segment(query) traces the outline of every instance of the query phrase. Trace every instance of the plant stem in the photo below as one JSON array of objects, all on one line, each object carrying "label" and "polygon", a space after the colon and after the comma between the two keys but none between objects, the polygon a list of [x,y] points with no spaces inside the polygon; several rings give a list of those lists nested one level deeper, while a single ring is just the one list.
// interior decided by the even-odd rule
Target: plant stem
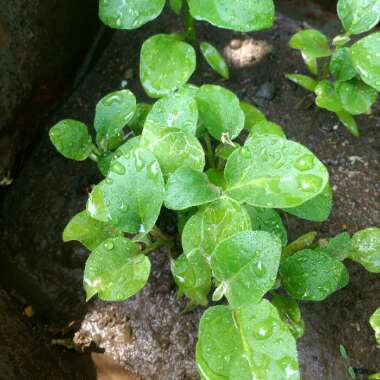
[{"label": "plant stem", "polygon": [[196,39],[195,21],[193,17],[191,15],[189,9],[189,5],[185,1],[184,18],[185,26],[186,30],[186,34],[185,36],[186,40],[187,40],[192,43],[195,43],[197,38]]},{"label": "plant stem", "polygon": [[207,134],[205,134],[204,139],[206,144],[207,152],[207,158],[209,166],[213,168],[217,168],[216,167],[215,159],[212,147],[211,142],[210,136]]},{"label": "plant stem", "polygon": [[152,252],[156,250],[161,247],[166,245],[166,242],[162,240],[157,240],[145,248],[142,252],[142,254],[147,255]]}]

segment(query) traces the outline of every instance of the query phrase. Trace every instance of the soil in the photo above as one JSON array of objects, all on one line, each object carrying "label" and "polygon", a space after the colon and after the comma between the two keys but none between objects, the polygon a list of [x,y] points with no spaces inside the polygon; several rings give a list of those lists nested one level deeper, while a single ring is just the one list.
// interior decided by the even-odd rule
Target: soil
[{"label": "soil", "polygon": [[[66,160],[57,153],[49,142],[46,129],[45,135],[33,152],[18,178],[10,188],[2,191],[0,210],[0,245],[1,257],[0,276],[2,284],[7,290],[23,296],[36,310],[35,322],[43,326],[62,325],[75,319],[77,330],[75,341],[85,346],[93,342],[113,358],[115,362],[139,375],[141,379],[170,380],[197,379],[193,355],[198,323],[202,310],[181,315],[182,301],[177,302],[165,252],[158,252],[153,255],[153,271],[149,282],[142,292],[126,302],[110,303],[95,301],[85,304],[81,283],[82,271],[87,252],[76,243],[63,244],[61,238],[62,230],[69,219],[84,207],[89,186],[99,179],[93,163],[76,163]],[[306,145],[328,166],[335,195],[335,206],[329,222],[315,224],[289,217],[285,217],[291,240],[312,229],[320,232],[320,237],[333,235],[345,230],[352,232],[380,224],[380,109],[376,107],[371,115],[359,119],[361,136],[358,140],[350,136],[331,113],[316,109],[311,95],[286,80],[283,75],[288,72],[305,72],[299,55],[286,46],[290,36],[304,24],[279,15],[273,30],[251,34],[240,34],[200,25],[199,37],[211,42],[224,52],[232,67],[230,81],[224,81],[211,71],[200,56],[197,71],[191,81],[196,84],[207,83],[221,84],[236,92],[242,100],[255,103],[274,121],[284,126],[287,136]],[[380,276],[368,274],[359,265],[349,264],[351,284],[322,303],[302,303],[302,310],[306,325],[306,335],[297,342],[303,380],[348,380],[346,361],[340,356],[339,345],[345,345],[353,367],[358,368],[358,379],[366,379],[365,372],[380,370],[380,351],[376,347],[374,336],[367,319],[380,303]],[[101,58],[69,100],[52,118],[48,127],[64,117],[77,118],[91,125],[96,102],[107,92],[128,86],[141,101],[146,99],[138,79],[139,50],[144,39],[154,33],[175,31],[180,26],[172,24],[172,19],[165,15],[159,21],[134,32],[117,32]],[[338,28],[329,24],[329,31]]]}]

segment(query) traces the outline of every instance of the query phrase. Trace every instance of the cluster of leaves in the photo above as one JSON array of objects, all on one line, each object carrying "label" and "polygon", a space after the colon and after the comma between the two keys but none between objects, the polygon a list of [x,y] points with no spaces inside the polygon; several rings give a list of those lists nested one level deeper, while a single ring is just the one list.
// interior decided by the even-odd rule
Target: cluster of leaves
[{"label": "cluster of leaves", "polygon": [[[379,348],[380,348],[380,308],[378,308],[373,314],[370,319],[370,324],[373,329],[375,333],[375,337]],[[379,380],[380,378],[380,372],[369,376],[369,379],[374,380]]]},{"label": "cluster of leaves", "polygon": [[337,12],[344,29],[345,33],[335,37],[330,45],[328,38],[318,30],[312,29],[303,30],[295,34],[291,39],[289,44],[291,48],[299,50],[308,69],[316,78],[299,74],[287,74],[289,79],[308,90],[314,92],[316,96],[315,102],[317,106],[335,113],[339,119],[352,135],[358,136],[359,132],[357,124],[353,116],[363,114],[370,114],[371,108],[376,101],[380,87],[380,66],[379,62],[380,40],[380,33],[376,32],[368,35],[348,46],[353,36],[368,32],[380,22],[380,0],[339,0],[337,4]]}]

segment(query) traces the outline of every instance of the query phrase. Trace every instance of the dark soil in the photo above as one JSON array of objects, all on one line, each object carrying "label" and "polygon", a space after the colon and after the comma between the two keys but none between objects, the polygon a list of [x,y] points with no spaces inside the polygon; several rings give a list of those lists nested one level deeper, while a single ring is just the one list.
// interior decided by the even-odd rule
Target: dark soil
[{"label": "dark soil", "polygon": [[[123,367],[129,368],[144,379],[166,380],[197,379],[193,352],[201,310],[185,315],[179,314],[183,304],[177,301],[165,253],[153,254],[153,272],[149,283],[140,294],[128,301],[119,303],[91,302],[86,306],[81,284],[82,270],[87,252],[77,244],[62,244],[61,239],[62,230],[69,219],[85,205],[88,187],[98,179],[93,163],[73,163],[58,155],[49,142],[46,134],[31,156],[20,176],[2,196],[0,243],[1,259],[0,276],[3,286],[20,294],[37,310],[36,320],[47,326],[76,320],[79,330],[75,336],[76,342],[86,345],[93,341]],[[252,34],[238,34],[205,26],[200,27],[200,37],[213,43],[223,51],[233,67],[230,81],[223,81],[200,58],[197,72],[191,80],[196,84],[209,82],[225,85],[237,93],[242,100],[255,103],[273,120],[284,126],[288,137],[307,145],[329,167],[335,195],[335,206],[330,220],[319,225],[288,217],[287,222],[291,239],[311,229],[319,231],[322,236],[330,236],[346,230],[352,233],[359,229],[380,224],[380,109],[375,109],[372,115],[359,119],[362,135],[359,139],[352,138],[330,113],[314,108],[312,96],[286,80],[283,75],[288,72],[305,72],[299,55],[286,47],[290,36],[300,27],[299,23],[280,16],[273,30]],[[376,349],[375,339],[368,323],[369,316],[380,303],[380,276],[367,274],[360,266],[351,264],[351,284],[322,303],[303,303],[302,308],[307,332],[298,344],[303,380],[348,380],[347,363],[340,357],[339,344],[346,346],[353,367],[372,371],[380,369],[380,350]],[[66,104],[52,118],[50,126],[63,117],[77,118],[91,125],[96,102],[106,93],[126,85],[136,93],[140,100],[146,99],[138,79],[139,51],[143,40],[152,33],[176,31],[176,27],[166,15],[160,21],[135,32],[117,32],[100,60]]]}]

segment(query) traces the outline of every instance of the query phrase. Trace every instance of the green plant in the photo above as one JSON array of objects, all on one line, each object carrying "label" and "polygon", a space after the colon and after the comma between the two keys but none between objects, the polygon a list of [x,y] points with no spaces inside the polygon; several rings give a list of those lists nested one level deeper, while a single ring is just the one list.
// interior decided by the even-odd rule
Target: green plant
[{"label": "green plant", "polygon": [[319,31],[314,29],[303,30],[295,34],[291,39],[289,44],[291,48],[299,50],[308,69],[315,78],[299,74],[287,74],[288,79],[315,93],[316,97],[315,101],[316,105],[335,113],[343,125],[355,136],[359,135],[357,124],[353,116],[363,114],[371,114],[371,108],[376,101],[380,87],[380,68],[378,56],[380,49],[380,33],[376,32],[368,35],[348,46],[353,36],[367,32],[377,25],[380,19],[380,0],[339,0],[337,4],[338,16],[346,33],[336,36],[330,43],[327,37]]},{"label": "green plant", "polygon": [[[256,31],[272,27],[274,17],[274,7],[273,0],[210,0],[206,2],[202,0],[170,0],[169,4],[172,10],[179,16],[183,17],[185,28],[184,33],[177,33],[173,36],[178,40],[190,42],[194,47],[198,46],[203,56],[210,66],[225,79],[229,79],[229,69],[222,56],[214,46],[207,42],[198,42],[196,36],[195,20],[206,21],[218,27],[243,32]],[[103,23],[112,28],[129,30],[138,28],[158,17],[164,9],[165,0],[99,0],[99,16]],[[151,37],[144,45],[143,50],[147,49],[145,45],[149,45],[149,50],[153,52],[153,65],[159,68],[160,64],[172,61],[172,66],[176,65],[175,58],[182,54],[188,54],[189,58],[188,74],[191,75],[195,68],[195,55],[192,48],[178,43],[167,53],[161,43],[162,39]],[[149,83],[142,78],[143,84],[149,95],[153,97],[159,97],[156,92],[149,91]],[[163,57],[156,63],[155,58]]]}]

